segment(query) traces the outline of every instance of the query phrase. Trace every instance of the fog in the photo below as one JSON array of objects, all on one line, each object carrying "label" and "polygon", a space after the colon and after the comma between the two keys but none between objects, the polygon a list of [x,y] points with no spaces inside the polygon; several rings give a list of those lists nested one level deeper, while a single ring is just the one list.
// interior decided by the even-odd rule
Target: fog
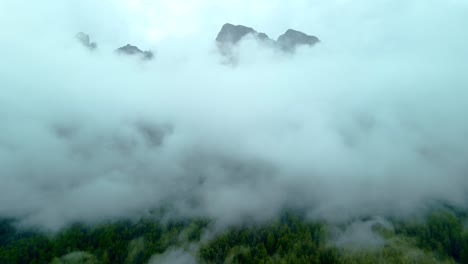
[{"label": "fog", "polygon": [[[464,208],[468,207],[468,135],[466,62],[468,58],[468,38],[465,32],[468,21],[468,4],[464,1],[362,1],[213,1],[209,0],[187,1],[40,1],[2,1],[0,5],[0,23],[5,26],[0,44],[0,217],[18,219],[18,224],[56,230],[74,221],[93,222],[146,216],[155,209],[167,207],[168,217],[207,217],[223,225],[272,219],[286,208],[305,210],[309,218],[337,222],[363,217],[405,217],[422,213],[433,205],[442,203]],[[291,56],[266,48],[248,38],[236,48],[239,63],[235,66],[223,64],[214,42],[217,32],[225,22],[250,26],[275,39],[290,27],[320,37],[321,43],[311,48],[303,47]],[[155,51],[155,60],[143,62],[135,58],[116,55],[113,50],[128,43]],[[80,45],[73,36],[82,30],[98,43],[98,50],[91,52]]]}]

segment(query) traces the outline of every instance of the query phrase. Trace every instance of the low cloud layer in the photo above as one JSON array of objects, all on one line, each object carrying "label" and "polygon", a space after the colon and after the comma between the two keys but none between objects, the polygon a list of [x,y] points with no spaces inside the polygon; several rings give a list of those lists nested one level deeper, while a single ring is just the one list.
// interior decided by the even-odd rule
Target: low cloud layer
[{"label": "low cloud layer", "polygon": [[[20,8],[25,1],[0,3],[0,23],[9,25],[0,44],[0,216],[16,218],[23,224],[55,229],[74,221],[90,222],[125,217],[139,217],[160,206],[169,208],[172,216],[212,218],[226,224],[269,219],[286,207],[306,210],[311,218],[341,221],[363,216],[403,216],[423,211],[434,203],[445,203],[466,208],[468,189],[468,122],[464,115],[468,109],[468,78],[465,73],[468,56],[468,38],[464,35],[468,6],[462,1],[377,1],[369,4],[364,1],[292,2],[275,1],[253,6],[231,1],[229,6],[204,0],[185,10],[184,1],[176,1],[181,8],[166,7],[175,14],[184,13],[194,21],[173,21],[154,8],[166,2],[150,5],[144,1],[84,1],[78,6],[51,0],[26,10]],[[214,43],[217,30],[226,22],[249,25],[275,36],[290,27],[318,36],[323,42],[314,47],[301,49],[292,56],[265,49],[252,40],[244,40],[238,48],[239,63],[234,67],[223,65]],[[151,63],[114,55],[113,50],[128,43],[157,48],[157,56]],[[89,33],[100,45],[94,53],[85,49],[73,38],[79,30]],[[141,12],[146,3],[152,12]],[[212,13],[215,23],[204,17]],[[251,11],[262,10],[256,17]],[[239,21],[222,21],[223,17]]]}]

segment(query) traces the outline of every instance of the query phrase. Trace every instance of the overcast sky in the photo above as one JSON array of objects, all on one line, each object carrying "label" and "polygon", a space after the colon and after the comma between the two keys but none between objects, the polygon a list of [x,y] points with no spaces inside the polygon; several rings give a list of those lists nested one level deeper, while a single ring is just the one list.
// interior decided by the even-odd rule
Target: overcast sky
[{"label": "overcast sky", "polygon": [[[15,217],[23,224],[55,229],[74,221],[92,222],[123,217],[139,217],[160,206],[170,207],[171,216],[194,216],[209,217],[226,224],[273,218],[283,207],[303,208],[311,218],[341,221],[360,216],[403,216],[422,212],[432,204],[442,202],[466,208],[468,185],[468,135],[466,62],[468,58],[468,39],[466,33],[468,2],[459,0],[371,1],[358,0],[306,1],[213,1],[86,0],[80,1],[2,1],[0,5],[0,24],[5,25],[0,43],[0,217]],[[312,48],[302,48],[292,57],[261,46],[249,38],[235,49],[240,62],[234,67],[224,65],[213,41],[225,22],[250,26],[275,39],[290,27],[320,37],[322,43]],[[128,43],[156,52],[155,60],[147,62],[114,54],[115,49]],[[87,32],[100,47],[91,53],[76,42],[75,33]]]}]

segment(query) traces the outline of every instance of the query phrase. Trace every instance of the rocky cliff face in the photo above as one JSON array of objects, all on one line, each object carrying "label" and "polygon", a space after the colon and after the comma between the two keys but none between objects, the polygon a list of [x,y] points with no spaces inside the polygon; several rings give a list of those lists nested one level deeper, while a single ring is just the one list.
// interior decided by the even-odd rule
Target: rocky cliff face
[{"label": "rocky cliff face", "polygon": [[154,54],[150,51],[144,51],[135,46],[128,44],[124,46],[117,49],[116,52],[119,54],[135,56],[140,56],[142,59],[147,60],[151,60],[154,56]]}]

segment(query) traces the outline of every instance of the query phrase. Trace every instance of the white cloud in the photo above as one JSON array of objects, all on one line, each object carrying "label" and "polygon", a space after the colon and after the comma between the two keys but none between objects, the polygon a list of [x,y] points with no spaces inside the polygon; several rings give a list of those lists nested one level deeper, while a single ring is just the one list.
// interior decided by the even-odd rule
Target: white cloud
[{"label": "white cloud", "polygon": [[[226,223],[252,218],[258,220],[269,218],[286,205],[307,209],[311,217],[341,220],[364,215],[406,214],[416,212],[434,200],[465,206],[467,189],[466,170],[468,124],[465,119],[468,78],[464,76],[468,42],[463,33],[467,4],[455,1],[373,1],[318,2],[248,1],[147,2],[83,1],[78,4],[60,1],[31,2],[25,10],[26,1],[0,3],[0,23],[9,25],[0,44],[2,59],[0,63],[0,121],[0,216],[18,217],[25,223],[54,228],[75,220],[94,221],[118,217],[142,215],[153,207],[170,204],[175,215],[212,217]],[[302,49],[293,57],[288,57],[246,41],[239,48],[239,67],[221,65],[213,41],[223,22],[242,23],[275,37],[291,27],[316,35],[324,41],[313,49]],[[113,54],[113,49],[127,43],[134,43],[145,49],[157,47],[157,59],[147,64]],[[87,31],[99,45],[98,51],[90,54],[72,39],[77,31]]]}]

